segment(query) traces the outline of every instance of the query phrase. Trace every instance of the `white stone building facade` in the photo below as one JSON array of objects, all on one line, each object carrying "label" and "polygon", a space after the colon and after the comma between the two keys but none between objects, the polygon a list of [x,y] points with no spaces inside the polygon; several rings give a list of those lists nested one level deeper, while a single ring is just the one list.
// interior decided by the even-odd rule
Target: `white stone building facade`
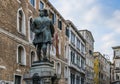
[{"label": "white stone building facade", "polygon": [[68,25],[69,33],[69,41],[68,52],[68,56],[67,54],[69,68],[68,71],[68,84],[85,84],[85,41],[81,34],[80,34],[74,25],[71,21],[67,21]]},{"label": "white stone building facade", "polygon": [[86,62],[86,84],[93,84],[94,82],[94,58],[93,54],[94,50],[94,40],[93,36],[91,32],[87,30],[81,30],[79,31],[86,41],[86,48],[85,52]]},{"label": "white stone building facade", "polygon": [[116,47],[112,47],[114,55],[113,58],[113,80],[112,78],[113,81],[111,82],[115,82],[120,81],[120,46],[114,46]]}]

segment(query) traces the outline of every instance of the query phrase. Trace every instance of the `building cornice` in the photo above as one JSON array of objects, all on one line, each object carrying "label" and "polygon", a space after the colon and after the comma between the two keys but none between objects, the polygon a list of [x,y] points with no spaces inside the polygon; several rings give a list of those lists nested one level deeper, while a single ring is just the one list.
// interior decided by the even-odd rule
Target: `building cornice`
[{"label": "building cornice", "polygon": [[10,37],[15,40],[19,41],[26,45],[26,44],[29,45],[30,43],[28,41],[24,40],[21,38],[7,31],[2,28],[0,28],[0,33],[2,33]]},{"label": "building cornice", "polygon": [[86,45],[86,40],[84,38],[80,33],[76,27],[73,23],[72,21],[68,20],[66,20],[67,23],[71,25],[74,30],[83,41]]},{"label": "building cornice", "polygon": [[118,49],[119,48],[120,50],[120,46],[115,46],[111,48],[114,49]]}]

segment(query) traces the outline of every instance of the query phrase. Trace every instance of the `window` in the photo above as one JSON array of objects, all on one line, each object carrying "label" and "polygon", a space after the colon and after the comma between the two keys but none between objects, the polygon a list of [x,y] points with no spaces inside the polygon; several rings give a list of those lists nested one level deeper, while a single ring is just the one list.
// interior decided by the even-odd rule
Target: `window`
[{"label": "window", "polygon": [[19,32],[25,35],[26,33],[25,20],[25,15],[22,9],[23,8],[20,8],[17,13],[17,26],[18,32]]},{"label": "window", "polygon": [[40,9],[44,9],[44,4],[41,0],[40,3]]},{"label": "window", "polygon": [[30,0],[31,5],[34,7],[35,7],[35,0]]},{"label": "window", "polygon": [[59,37],[59,42],[58,46],[59,50],[59,56],[61,53],[61,42]]},{"label": "window", "polygon": [[120,51],[118,49],[117,51],[116,49],[115,54],[116,57],[120,57]]},{"label": "window", "polygon": [[66,26],[66,36],[69,37],[69,30]]},{"label": "window", "polygon": [[58,20],[58,27],[61,31],[62,29],[62,21],[60,20]]},{"label": "window", "polygon": [[77,37],[77,49],[80,50],[80,41]]},{"label": "window", "polygon": [[50,46],[50,55],[52,56],[56,56],[56,49],[54,44]]},{"label": "window", "polygon": [[26,59],[25,50],[22,46],[18,46],[18,52],[17,50],[18,55],[16,56],[18,56],[17,60],[19,64],[24,65],[26,65]]},{"label": "window", "polygon": [[80,68],[80,57],[77,53],[77,64]]},{"label": "window", "polygon": [[84,56],[85,49],[85,46],[81,43],[81,52]]},{"label": "window", "polygon": [[34,38],[34,34],[31,30],[33,19],[31,17],[29,22],[30,28],[30,40],[31,42]]},{"label": "window", "polygon": [[64,56],[67,60],[68,58],[69,52],[68,54],[69,50],[68,52],[68,47],[69,46],[65,45],[65,50],[64,55],[66,56]]},{"label": "window", "polygon": [[81,84],[84,84],[84,78],[81,78]]},{"label": "window", "polygon": [[75,63],[75,51],[71,50],[71,61],[74,65]]},{"label": "window", "polygon": [[72,74],[72,72],[70,78],[71,76],[71,84],[75,84],[75,74]]},{"label": "window", "polygon": [[120,61],[118,60],[116,60],[115,63],[115,67],[116,69],[120,68]]},{"label": "window", "polygon": [[68,68],[66,66],[64,69],[64,78],[68,78]]},{"label": "window", "polygon": [[53,22],[55,25],[56,21],[56,14],[54,14],[53,18]]},{"label": "window", "polygon": [[92,50],[89,50],[89,54],[92,55],[93,55],[93,54]]},{"label": "window", "polygon": [[33,50],[31,53],[31,65],[35,60],[35,52]]},{"label": "window", "polygon": [[80,84],[80,77],[78,75],[76,78],[76,84]]},{"label": "window", "polygon": [[75,35],[71,30],[71,41],[75,46]]},{"label": "window", "polygon": [[84,69],[85,69],[85,61],[82,57],[81,59],[81,68]]},{"label": "window", "polygon": [[21,84],[21,76],[15,75],[15,84]]},{"label": "window", "polygon": [[119,79],[119,74],[116,74],[116,80],[119,80],[120,78]]},{"label": "window", "polygon": [[57,63],[57,74],[61,74],[61,68],[60,63]]},{"label": "window", "polygon": [[19,32],[20,32],[24,31],[22,29],[22,25],[23,17],[22,19],[23,15],[22,11],[19,11]]},{"label": "window", "polygon": [[53,24],[57,23],[56,22],[56,14],[55,14],[50,11],[48,12],[50,12],[50,16],[49,16],[52,21]]}]

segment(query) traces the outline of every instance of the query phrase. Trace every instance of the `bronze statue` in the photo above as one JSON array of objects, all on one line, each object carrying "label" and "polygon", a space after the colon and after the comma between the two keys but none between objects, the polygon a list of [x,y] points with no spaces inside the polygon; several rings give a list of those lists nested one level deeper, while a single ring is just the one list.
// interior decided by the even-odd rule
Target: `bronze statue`
[{"label": "bronze statue", "polygon": [[[37,48],[37,55],[39,59],[39,61],[43,59],[45,61],[46,59],[47,61],[46,51],[47,53],[47,48],[48,44],[51,44],[52,42],[52,38],[54,35],[54,27],[52,22],[49,18],[48,15],[48,11],[45,9],[41,10],[40,9],[40,13],[39,17],[35,18],[33,22],[31,27],[31,31],[35,33],[35,36],[33,42],[34,46]],[[41,56],[41,51],[43,51],[43,58]]]}]

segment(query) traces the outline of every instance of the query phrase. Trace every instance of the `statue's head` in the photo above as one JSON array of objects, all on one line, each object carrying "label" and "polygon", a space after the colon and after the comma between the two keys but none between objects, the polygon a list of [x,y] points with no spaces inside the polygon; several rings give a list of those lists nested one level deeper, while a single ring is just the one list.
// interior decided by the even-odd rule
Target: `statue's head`
[{"label": "statue's head", "polygon": [[41,17],[46,16],[47,17],[48,16],[48,12],[47,9],[42,9],[44,10],[39,10],[40,14],[39,14]]}]

